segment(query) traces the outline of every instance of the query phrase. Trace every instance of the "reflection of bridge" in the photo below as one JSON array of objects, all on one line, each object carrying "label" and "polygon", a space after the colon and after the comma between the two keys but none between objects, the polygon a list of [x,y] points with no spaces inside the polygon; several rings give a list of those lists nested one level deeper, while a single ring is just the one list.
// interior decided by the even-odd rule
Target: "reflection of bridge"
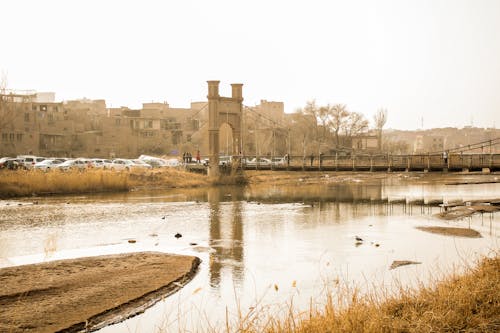
[{"label": "reflection of bridge", "polygon": [[279,170],[302,171],[415,171],[481,171],[486,168],[492,171],[500,171],[500,154],[459,154],[451,154],[446,158],[441,154],[399,155],[358,155],[344,156],[332,155],[312,156],[290,156],[288,164],[284,159],[278,163],[266,163],[246,165],[244,161],[256,156],[245,156],[239,166],[231,166],[234,168],[239,167],[249,170]]},{"label": "reflection of bridge", "polygon": [[[217,288],[221,282],[224,273],[231,276],[235,284],[243,282],[244,269],[243,262],[244,258],[243,247],[243,232],[242,209],[243,192],[241,188],[232,188],[227,192],[217,188],[210,188],[207,193],[210,206],[210,216],[209,245],[215,251],[210,254],[209,264],[210,282],[211,288]],[[231,204],[221,205],[226,194],[231,198]]]}]

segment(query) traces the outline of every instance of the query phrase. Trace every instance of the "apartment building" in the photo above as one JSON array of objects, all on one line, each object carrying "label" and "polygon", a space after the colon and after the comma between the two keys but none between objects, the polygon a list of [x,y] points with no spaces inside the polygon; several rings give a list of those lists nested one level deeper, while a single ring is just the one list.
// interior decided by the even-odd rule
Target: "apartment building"
[{"label": "apartment building", "polygon": [[35,92],[29,91],[12,91],[0,95],[0,154],[4,156],[14,156],[18,154],[26,154],[55,153],[67,150],[69,144],[65,138],[66,134],[64,130],[68,125],[65,121],[63,103],[56,103],[45,95],[41,99]]},{"label": "apartment building", "polygon": [[[166,102],[160,103],[156,102],[144,103],[140,109],[131,109],[127,107],[107,108],[105,100],[80,99],[61,102],[55,102],[55,93],[17,92],[0,93],[0,156],[14,156],[20,154],[33,154],[43,156],[94,157],[135,157],[142,154],[161,155],[178,155],[188,151],[193,153],[200,149],[202,155],[208,151],[208,105],[206,101],[192,102],[189,108],[173,108]],[[244,110],[243,123],[256,123],[259,128],[258,138],[260,142],[253,142],[252,146],[266,147],[267,152],[272,142],[276,150],[285,151],[286,142],[288,135],[281,127],[286,121],[283,103],[263,100],[252,111]],[[225,141],[232,141],[232,128],[222,126],[220,135],[221,147],[226,147]],[[247,131],[243,133],[248,143],[256,138],[255,134]]]}]

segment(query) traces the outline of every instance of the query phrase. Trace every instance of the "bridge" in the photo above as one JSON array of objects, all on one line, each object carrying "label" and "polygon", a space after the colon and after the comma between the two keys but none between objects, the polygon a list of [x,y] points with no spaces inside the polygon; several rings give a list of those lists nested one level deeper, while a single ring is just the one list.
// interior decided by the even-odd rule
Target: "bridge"
[{"label": "bridge", "polygon": [[500,171],[500,154],[450,154],[445,157],[441,154],[393,155],[389,154],[359,155],[344,156],[332,155],[312,156],[292,156],[287,160],[285,157],[278,162],[266,163],[253,163],[250,165],[246,162],[256,156],[233,156],[231,165],[226,165],[220,166],[222,172],[236,169],[253,170],[324,171],[399,171],[439,171],[443,172],[472,171],[490,171],[488,172]]}]

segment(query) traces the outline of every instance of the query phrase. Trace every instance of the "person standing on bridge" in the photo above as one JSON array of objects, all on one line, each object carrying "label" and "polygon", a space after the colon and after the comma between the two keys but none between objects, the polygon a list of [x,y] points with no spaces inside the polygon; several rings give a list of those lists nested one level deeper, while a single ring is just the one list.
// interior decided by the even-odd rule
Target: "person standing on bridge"
[{"label": "person standing on bridge", "polygon": [[446,164],[447,166],[448,156],[447,151],[443,151],[443,156],[444,164]]},{"label": "person standing on bridge", "polygon": [[199,164],[200,164],[201,160],[200,152],[201,151],[197,150],[196,159],[196,163]]},{"label": "person standing on bridge", "polygon": [[314,155],[315,154],[311,153],[310,158],[310,165],[312,168],[314,160]]}]

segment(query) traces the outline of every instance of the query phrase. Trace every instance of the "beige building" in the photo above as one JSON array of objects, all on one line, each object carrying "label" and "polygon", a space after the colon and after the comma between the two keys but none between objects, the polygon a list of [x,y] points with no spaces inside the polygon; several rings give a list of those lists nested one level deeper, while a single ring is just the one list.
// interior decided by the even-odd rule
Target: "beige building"
[{"label": "beige building", "polygon": [[351,137],[351,148],[356,152],[362,152],[371,153],[380,151],[379,140],[378,135],[373,135],[366,133],[368,134],[362,134]]},{"label": "beige building", "polygon": [[439,153],[443,151],[445,146],[445,141],[444,136],[432,135],[417,135],[415,139],[413,153],[417,154],[428,153]]},{"label": "beige building", "polygon": [[69,151],[69,145],[68,136],[74,133],[71,125],[67,120],[63,103],[59,103],[53,102],[52,95],[39,97],[35,92],[10,92],[5,94],[0,94],[0,154],[3,156],[15,156],[21,154],[53,155]]},{"label": "beige building", "polygon": [[[144,103],[141,109],[132,109],[125,107],[107,109],[105,100],[96,100],[84,99],[61,102],[55,102],[55,93],[38,93],[32,91],[19,93],[0,94],[0,156],[15,156],[21,154],[33,154],[42,156],[93,157],[136,157],[142,154],[159,155],[180,155],[184,152],[190,152],[194,155],[198,149],[204,157],[208,152],[208,105],[206,101],[194,102],[187,108],[173,108],[167,103]],[[283,150],[286,135],[277,129],[277,125],[285,120],[283,103],[263,101],[256,107],[252,116],[244,117],[244,121],[257,123],[260,130],[258,137],[261,146],[267,153],[270,149],[272,141],[275,149]],[[221,148],[233,150],[223,142],[232,142],[232,129],[228,126],[221,129]],[[278,136],[282,142],[276,146]],[[252,141],[256,136],[252,133]]]}]

